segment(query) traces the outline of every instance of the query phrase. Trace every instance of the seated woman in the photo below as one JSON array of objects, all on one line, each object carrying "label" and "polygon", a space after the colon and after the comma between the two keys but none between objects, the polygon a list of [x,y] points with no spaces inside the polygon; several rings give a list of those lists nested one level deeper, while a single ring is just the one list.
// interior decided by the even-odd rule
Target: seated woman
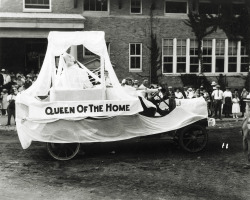
[{"label": "seated woman", "polygon": [[[162,116],[164,116],[168,114],[170,112],[167,110],[162,110],[159,108],[158,101],[154,101],[153,99],[148,99],[147,101],[147,96],[152,96],[152,93],[157,93],[162,89],[160,88],[148,88],[144,85],[143,85],[144,87],[139,86],[141,87],[136,88],[132,87],[126,80],[124,87],[125,91],[129,94],[133,96],[137,96],[140,100],[143,110],[140,114],[146,116],[151,117],[155,116],[156,112],[157,112]],[[144,82],[145,84],[145,79]]]},{"label": "seated woman", "polygon": [[87,71],[80,67],[73,56],[66,53],[64,53],[63,56],[63,58],[65,62],[65,66],[57,82],[56,86],[57,88],[66,89],[81,89],[92,88],[93,86],[94,85],[90,82],[89,77]]}]

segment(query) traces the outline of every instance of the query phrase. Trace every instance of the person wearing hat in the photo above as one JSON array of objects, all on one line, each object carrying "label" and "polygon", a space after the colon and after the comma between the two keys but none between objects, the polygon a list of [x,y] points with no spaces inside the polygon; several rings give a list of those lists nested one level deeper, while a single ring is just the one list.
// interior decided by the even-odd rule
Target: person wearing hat
[{"label": "person wearing hat", "polygon": [[0,92],[1,92],[3,84],[4,84],[4,77],[2,73],[0,73]]},{"label": "person wearing hat", "polygon": [[2,69],[1,72],[3,76],[4,82],[3,83],[3,87],[4,89],[6,85],[10,82],[11,82],[11,78],[9,74],[7,73],[5,69]]},{"label": "person wearing hat", "polygon": [[223,94],[223,100],[224,98],[223,105],[223,114],[226,116],[224,117],[229,117],[232,112],[232,92],[231,92],[229,87],[227,85],[226,90]]},{"label": "person wearing hat", "polygon": [[194,98],[194,92],[192,88],[190,88],[192,87],[188,88],[187,93],[188,91],[187,98],[190,99]]},{"label": "person wearing hat", "polygon": [[218,84],[214,81],[212,81],[211,85],[213,90],[216,90],[216,85]]},{"label": "person wearing hat", "polygon": [[240,107],[242,115],[241,117],[244,117],[244,114],[246,110],[246,101],[243,101],[247,98],[248,92],[245,87],[244,89],[243,87],[243,89],[240,96],[240,102],[241,100],[240,105]]},{"label": "person wearing hat", "polygon": [[134,80],[133,88],[134,86],[134,88],[138,88],[139,86],[139,81],[138,80]]},{"label": "person wearing hat", "polygon": [[218,118],[221,119],[221,111],[223,96],[223,92],[224,91],[220,90],[220,85],[216,85],[216,91],[215,89],[212,93],[212,96],[214,104],[214,117],[216,118],[220,117]]}]

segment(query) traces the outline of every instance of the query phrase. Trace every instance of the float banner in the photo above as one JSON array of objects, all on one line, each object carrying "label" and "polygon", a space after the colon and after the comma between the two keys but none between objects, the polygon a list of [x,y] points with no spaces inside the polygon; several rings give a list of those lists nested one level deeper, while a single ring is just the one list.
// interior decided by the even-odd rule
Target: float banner
[{"label": "float banner", "polygon": [[81,102],[77,101],[67,102],[50,102],[42,104],[32,105],[29,106],[29,118],[36,119],[54,119],[56,118],[61,119],[65,118],[84,117],[107,116],[128,115],[132,115],[142,111],[143,109],[139,100],[120,101],[116,100],[109,100],[101,101],[103,100],[97,101],[87,101]]}]

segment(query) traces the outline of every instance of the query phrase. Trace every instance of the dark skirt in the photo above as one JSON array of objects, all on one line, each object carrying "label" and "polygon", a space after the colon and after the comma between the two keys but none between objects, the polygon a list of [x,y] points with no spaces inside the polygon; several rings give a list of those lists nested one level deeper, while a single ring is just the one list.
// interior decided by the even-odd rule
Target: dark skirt
[{"label": "dark skirt", "polygon": [[242,113],[244,113],[246,108],[246,103],[243,98],[240,103],[240,109]]},{"label": "dark skirt", "polygon": [[231,114],[232,112],[232,102],[231,97],[225,97],[225,102],[223,106],[223,114]]}]

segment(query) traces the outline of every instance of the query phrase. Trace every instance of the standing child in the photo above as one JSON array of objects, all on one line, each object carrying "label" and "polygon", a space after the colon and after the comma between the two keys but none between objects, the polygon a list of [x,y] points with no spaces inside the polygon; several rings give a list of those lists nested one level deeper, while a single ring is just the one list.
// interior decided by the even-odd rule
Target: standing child
[{"label": "standing child", "polygon": [[2,108],[2,102],[3,96],[3,92],[1,90],[0,97],[0,115],[1,117],[3,113]]},{"label": "standing child", "polygon": [[3,89],[2,94],[3,92],[2,99],[2,115],[7,115],[7,110],[8,104],[7,99],[8,93],[7,89]]},{"label": "standing child", "polygon": [[15,121],[15,103],[16,95],[14,94],[14,90],[12,89],[11,88],[10,93],[7,97],[8,107],[7,106],[8,119],[7,123],[6,127],[7,126],[11,125],[11,116],[13,116],[14,117],[14,121]]},{"label": "standing child", "polygon": [[240,113],[240,105],[239,104],[240,100],[237,94],[234,93],[233,95],[232,104],[233,102],[232,106],[232,110],[233,118],[238,118],[238,114]]}]

